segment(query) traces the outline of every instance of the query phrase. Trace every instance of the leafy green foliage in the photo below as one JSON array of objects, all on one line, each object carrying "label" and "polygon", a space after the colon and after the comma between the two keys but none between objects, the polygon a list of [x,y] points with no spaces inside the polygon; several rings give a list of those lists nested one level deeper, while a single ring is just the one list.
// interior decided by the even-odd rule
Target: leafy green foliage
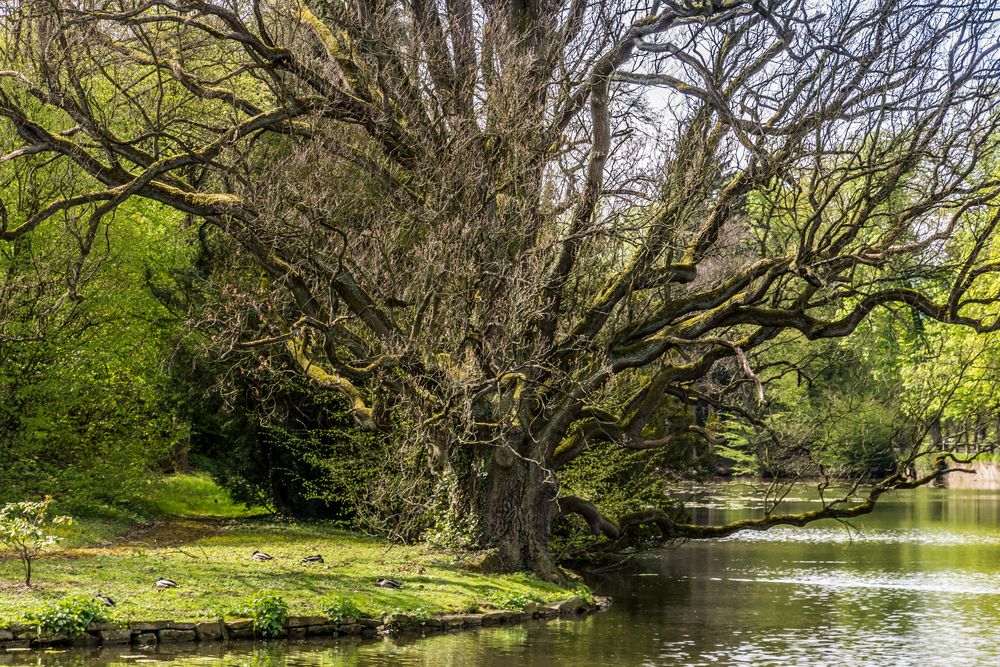
[{"label": "leafy green foliage", "polygon": [[323,602],[322,611],[325,615],[337,621],[350,617],[356,619],[365,616],[364,612],[360,608],[351,597],[343,595],[333,595],[327,597]]},{"label": "leafy green foliage", "polygon": [[94,599],[81,595],[75,595],[66,597],[38,611],[29,613],[29,619],[38,625],[40,629],[48,631],[54,634],[74,636],[83,634],[89,624],[99,622],[106,622],[110,620],[105,607]]},{"label": "leafy green foliage", "polygon": [[488,600],[490,605],[498,609],[509,610],[521,610],[530,603],[535,603],[540,602],[538,597],[530,594],[508,591],[501,591],[491,595]]},{"label": "leafy green foliage", "polygon": [[185,348],[178,353],[171,368],[172,383],[182,400],[191,435],[192,455],[235,500],[251,506],[261,506],[295,516],[350,519],[358,501],[371,491],[376,470],[374,456],[381,446],[378,436],[361,431],[352,422],[344,398],[332,393],[312,391],[301,379],[260,367],[256,356],[241,356],[239,374],[228,373],[211,348]]},{"label": "leafy green foliage", "polygon": [[715,455],[730,462],[730,469],[733,474],[741,476],[760,474],[760,459],[757,454],[754,429],[746,423],[726,416],[718,422],[718,431],[723,440],[715,449]]},{"label": "leafy green foliage", "polygon": [[579,597],[592,606],[596,601],[594,594],[588,586],[581,584],[574,587],[573,592],[575,596]]},{"label": "leafy green foliage", "polygon": [[25,569],[25,584],[31,586],[31,565],[33,560],[46,549],[54,545],[59,538],[54,531],[54,527],[73,522],[69,516],[57,516],[49,518],[47,514],[52,498],[47,496],[44,500],[35,502],[28,501],[13,503],[9,503],[0,509],[0,542],[15,553],[22,562]]},{"label": "leafy green foliage", "polygon": [[393,616],[405,616],[418,623],[425,623],[432,619],[432,614],[424,605],[418,605],[405,607],[399,606],[394,606],[383,608],[376,616],[384,621],[382,622],[391,628],[394,625]]},{"label": "leafy green foliage", "polygon": [[[615,518],[646,508],[654,507],[667,511],[675,511],[674,502],[663,493],[663,476],[674,471],[678,474],[701,474],[702,460],[709,454],[700,444],[690,440],[680,440],[675,448],[643,451],[634,451],[621,448],[612,443],[592,443],[585,452],[562,471],[562,490],[568,495],[591,499],[604,516]],[[553,534],[554,552],[561,558],[572,559],[606,538],[594,535],[584,520],[576,515],[570,515],[558,521]],[[640,541],[647,536],[643,530],[637,530],[632,534]]]},{"label": "leafy green foliage", "polygon": [[284,624],[288,616],[289,610],[287,602],[275,593],[264,591],[257,594],[245,604],[236,609],[235,613],[253,620],[254,632],[262,637],[269,638],[281,636],[284,632]]},{"label": "leafy green foliage", "polygon": [[423,536],[429,546],[434,548],[452,551],[461,551],[473,548],[476,543],[476,530],[474,524],[469,517],[452,513],[446,503],[437,503],[432,509],[429,516],[430,525]]},{"label": "leafy green foliage", "polygon": [[12,243],[0,242],[0,271],[4,276],[0,292],[0,444],[8,454],[8,463],[0,472],[0,502],[53,493],[74,514],[98,512],[109,506],[125,508],[144,496],[149,482],[169,461],[172,451],[183,448],[187,430],[176,418],[175,402],[165,387],[162,361],[173,344],[176,323],[147,290],[145,278],[186,259],[183,230],[166,231],[177,220],[157,205],[137,200],[121,207],[100,237],[99,244],[75,272],[87,277],[71,283],[68,298],[66,270],[77,262],[75,243],[54,219],[34,231],[30,239]]}]

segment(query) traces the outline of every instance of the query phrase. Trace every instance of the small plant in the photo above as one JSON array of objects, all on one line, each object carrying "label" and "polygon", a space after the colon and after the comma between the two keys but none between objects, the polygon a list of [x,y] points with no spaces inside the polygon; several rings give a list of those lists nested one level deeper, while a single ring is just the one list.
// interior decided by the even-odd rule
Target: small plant
[{"label": "small plant", "polygon": [[575,596],[579,597],[585,601],[590,605],[595,605],[596,599],[592,591],[585,585],[581,584],[573,588],[573,592]]},{"label": "small plant", "polygon": [[268,592],[260,592],[247,603],[234,612],[253,620],[254,632],[262,637],[271,638],[280,636],[284,631],[284,626],[289,611],[287,603],[278,595]]},{"label": "small plant", "polygon": [[424,534],[424,539],[430,548],[441,549],[454,552],[467,550],[475,544],[475,530],[468,517],[459,517],[447,510],[439,510],[436,515],[431,517],[432,525]]},{"label": "small plant", "polygon": [[528,594],[509,592],[498,592],[493,594],[488,598],[490,605],[498,609],[519,611],[524,609],[529,603],[535,603],[540,602],[539,598]]},{"label": "small plant", "polygon": [[423,606],[419,606],[404,612],[407,615],[413,620],[420,623],[425,623],[431,620],[432,615],[428,609]]},{"label": "small plant", "polygon": [[363,612],[350,597],[339,595],[334,595],[325,599],[323,604],[322,611],[325,615],[339,622],[343,619],[350,617],[356,619],[364,616]]},{"label": "small plant", "polygon": [[405,616],[414,621],[420,623],[424,623],[432,619],[432,615],[426,607],[421,606],[408,609],[404,609],[399,607],[384,608],[377,616],[386,624],[391,625],[389,618],[396,616]]},{"label": "small plant", "polygon": [[72,518],[67,516],[59,516],[47,518],[48,507],[52,500],[51,496],[47,496],[43,501],[34,502],[30,501],[6,504],[0,511],[0,542],[17,554],[25,567],[25,586],[31,586],[32,562],[46,549],[54,545],[60,539],[53,531],[54,526],[72,524]]},{"label": "small plant", "polygon": [[105,622],[109,620],[105,607],[93,599],[85,596],[78,595],[64,598],[40,611],[29,613],[27,618],[38,625],[39,631],[46,630],[54,634],[72,636],[81,635],[90,623]]}]

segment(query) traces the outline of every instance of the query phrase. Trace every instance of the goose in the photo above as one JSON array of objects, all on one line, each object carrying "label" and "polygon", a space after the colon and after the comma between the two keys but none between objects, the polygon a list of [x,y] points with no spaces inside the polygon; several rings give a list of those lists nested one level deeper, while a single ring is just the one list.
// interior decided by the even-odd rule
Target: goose
[{"label": "goose", "polygon": [[260,562],[269,561],[273,560],[273,556],[263,552],[255,550],[251,556],[252,560]]},{"label": "goose", "polygon": [[402,584],[394,580],[386,578],[379,578],[375,584],[378,587],[396,589],[402,588]]},{"label": "goose", "polygon": [[107,596],[100,594],[95,595],[95,599],[101,602],[106,606],[114,607],[116,604],[113,599]]},{"label": "goose", "polygon": [[302,559],[302,564],[311,563],[324,563],[325,561],[321,555],[317,554],[317,555],[308,556]]},{"label": "goose", "polygon": [[155,583],[155,586],[160,590],[173,588],[177,588],[178,584],[172,580],[160,577]]}]

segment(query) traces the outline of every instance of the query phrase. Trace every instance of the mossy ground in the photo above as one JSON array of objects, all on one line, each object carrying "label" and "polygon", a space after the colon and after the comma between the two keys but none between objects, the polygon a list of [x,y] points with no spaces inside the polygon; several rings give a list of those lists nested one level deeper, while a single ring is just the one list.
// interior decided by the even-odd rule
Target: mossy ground
[{"label": "mossy ground", "polygon": [[[21,562],[7,557],[0,562],[0,625],[22,621],[26,615],[70,594],[108,595],[118,603],[110,612],[114,620],[202,620],[236,616],[238,608],[260,591],[271,591],[285,599],[293,615],[320,614],[328,596],[349,596],[362,611],[374,615],[395,610],[428,613],[465,612],[490,608],[502,597],[519,596],[545,602],[568,598],[567,590],[523,574],[497,576],[476,574],[460,567],[453,555],[423,547],[395,545],[340,529],[324,522],[284,522],[253,515],[254,511],[231,507],[210,517],[173,508],[186,516],[135,526],[116,539],[108,540],[108,533],[123,528],[119,521],[110,526],[92,520],[77,523],[69,544],[79,545],[92,533],[91,546],[74,546],[38,559],[33,568],[33,587],[23,587]],[[206,494],[191,491],[200,485],[205,492],[204,479],[171,481],[188,492],[185,499],[178,498],[174,504],[199,507],[205,502]],[[374,587],[378,577],[391,577],[405,584],[401,591]],[[158,577],[167,577],[179,583],[178,589],[159,591],[153,585]],[[255,548],[270,553],[276,560],[261,563],[250,560]],[[326,563],[301,565],[301,557],[319,553]],[[209,500],[218,489],[207,488]]]}]

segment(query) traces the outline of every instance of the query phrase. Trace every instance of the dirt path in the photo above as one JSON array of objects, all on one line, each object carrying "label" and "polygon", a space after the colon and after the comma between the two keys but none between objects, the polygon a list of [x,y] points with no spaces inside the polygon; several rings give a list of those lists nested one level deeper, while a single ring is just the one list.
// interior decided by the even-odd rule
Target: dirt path
[{"label": "dirt path", "polygon": [[137,525],[121,536],[110,542],[107,546],[143,546],[159,548],[189,544],[193,541],[214,535],[220,532],[227,520],[216,518],[177,518],[165,520],[146,522]]},{"label": "dirt path", "polygon": [[98,553],[107,553],[140,549],[153,549],[178,548],[184,545],[190,545],[193,541],[214,535],[221,531],[228,519],[207,517],[203,518],[193,517],[189,518],[175,518],[144,522],[135,525],[125,533],[115,538],[86,546],[63,549],[51,552],[50,556],[61,557],[81,557],[92,556]]}]

